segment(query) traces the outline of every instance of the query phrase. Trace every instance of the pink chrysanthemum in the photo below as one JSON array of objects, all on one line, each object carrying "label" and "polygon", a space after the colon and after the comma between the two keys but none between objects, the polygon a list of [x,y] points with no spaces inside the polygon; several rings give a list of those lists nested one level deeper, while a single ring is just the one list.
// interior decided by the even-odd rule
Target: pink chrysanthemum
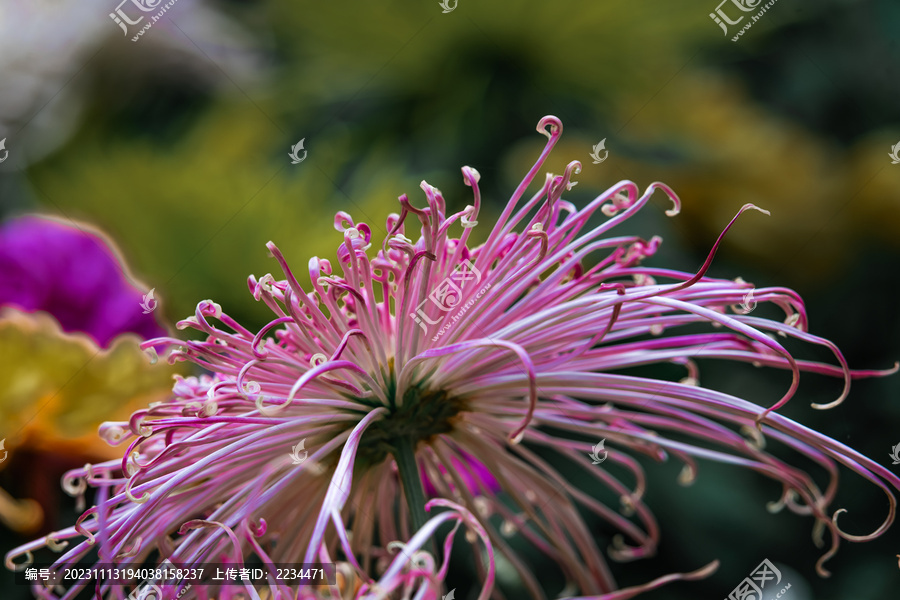
[{"label": "pink chrysanthemum", "polygon": [[[178,324],[205,334],[204,340],[154,339],[143,344],[148,349],[169,345],[168,361],[191,360],[214,374],[177,381],[172,399],[134,414],[130,423],[107,423],[100,433],[113,444],[129,441],[123,461],[71,472],[66,486],[79,493],[86,483],[98,489],[97,502],[74,527],[16,550],[6,560],[46,545],[75,542],[56,563],[70,564],[97,548],[100,561],[139,565],[157,554],[178,565],[257,557],[276,564],[338,560],[362,582],[358,595],[410,594],[431,600],[441,595],[450,541],[430,547],[424,542],[443,520],[465,521],[482,582],[481,600],[492,592],[496,554],[504,557],[536,599],[545,596],[535,576],[507,538],[516,535],[555,563],[578,593],[611,600],[627,598],[676,578],[705,575],[714,565],[693,574],[667,576],[640,587],[619,591],[595,539],[578,512],[588,510],[619,532],[609,552],[617,559],[643,558],[655,552],[660,530],[642,499],[645,478],[635,455],[684,460],[683,480],[694,478],[696,457],[747,467],[782,483],[780,506],[815,519],[820,534],[829,530],[833,544],[817,567],[835,552],[840,539],[861,540],[879,535],[893,522],[898,477],[858,453],[775,412],[795,394],[801,370],[844,378],[844,391],[831,407],[846,398],[851,378],[884,373],[850,370],[837,347],[809,333],[803,303],[794,292],[705,276],[722,236],[697,274],[641,265],[659,248],[660,239],[607,235],[644,207],[655,190],[666,193],[678,213],[679,200],[667,186],[654,182],[643,195],[632,182],[621,182],[581,209],[562,199],[581,165],[572,161],[561,176],[549,175],[532,199],[520,202],[563,130],[558,118],[545,116],[537,127],[550,141],[505,208],[482,246],[467,246],[481,206],[477,171],[464,166],[463,177],[474,193],[474,204],[448,216],[440,191],[423,182],[428,208],[417,208],[401,195],[402,213],[389,215],[381,248],[371,249],[371,227],[339,212],[334,225],[344,238],[337,251],[340,275],[325,258],[309,260],[309,284],[302,284],[273,243],[268,246],[286,277],[249,278],[250,292],[274,311],[275,318],[256,333],[243,328],[211,301],[200,302],[195,315]],[[718,358],[789,370],[794,380],[784,396],[767,407],[699,386],[696,360]],[[886,522],[872,534],[859,537],[842,532],[830,513],[840,464],[883,488],[890,502]],[[583,477],[599,481],[621,498],[621,506],[609,508],[578,488],[543,458],[550,453],[570,460]],[[763,450],[765,443],[779,443],[820,465],[832,480],[823,491],[805,471]],[[837,365],[797,360],[780,343],[779,336],[822,346],[833,352]],[[674,382],[622,374],[623,368],[672,362],[686,366],[687,378]],[[784,323],[749,315],[752,301],[772,304],[785,311]],[[323,593],[272,584],[268,595],[248,597],[292,598]],[[586,456],[596,440],[606,439],[609,461],[598,467]],[[426,487],[432,505],[446,509],[426,521]],[[589,228],[598,212],[609,218]],[[238,593],[223,587],[219,599]],[[103,583],[102,593],[122,594]]]}]

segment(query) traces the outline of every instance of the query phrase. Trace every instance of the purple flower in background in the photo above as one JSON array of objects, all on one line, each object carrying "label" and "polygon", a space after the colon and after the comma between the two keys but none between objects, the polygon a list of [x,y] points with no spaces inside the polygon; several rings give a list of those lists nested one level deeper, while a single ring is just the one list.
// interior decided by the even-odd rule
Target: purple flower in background
[{"label": "purple flower in background", "polygon": [[11,305],[26,311],[46,311],[54,317],[65,331],[88,333],[100,346],[107,347],[116,336],[126,332],[135,333],[144,339],[165,335],[165,330],[156,323],[153,313],[145,314],[141,307],[144,292],[135,286],[118,252],[110,241],[92,228],[46,217],[24,216],[7,221],[0,226],[0,306]]},{"label": "purple flower in background", "polygon": [[[827,408],[846,399],[851,379],[887,373],[851,370],[834,344],[808,333],[805,307],[795,292],[779,287],[756,289],[744,282],[705,276],[724,233],[696,274],[643,265],[658,251],[661,239],[610,234],[646,205],[656,189],[666,193],[677,215],[680,201],[667,186],[654,182],[643,195],[633,182],[621,182],[580,209],[562,198],[581,166],[572,161],[561,176],[549,174],[531,199],[521,200],[562,133],[562,123],[546,116],[537,127],[550,140],[481,245],[468,247],[481,205],[478,172],[464,166],[463,179],[474,191],[474,204],[451,215],[439,190],[423,182],[428,207],[417,208],[401,195],[401,213],[388,216],[382,246],[371,252],[371,228],[340,211],[333,223],[344,239],[337,249],[338,266],[313,256],[302,284],[274,243],[267,244],[285,277],[249,277],[250,292],[272,310],[274,318],[257,332],[246,329],[209,299],[177,327],[204,333],[199,340],[155,339],[142,344],[152,355],[165,346],[169,362],[190,360],[213,374],[177,380],[171,399],[135,413],[129,422],[105,423],[100,434],[112,444],[129,443],[123,459],[69,472],[64,485],[76,495],[97,487],[97,503],[70,528],[10,552],[7,564],[38,549],[74,542],[56,566],[72,564],[96,549],[102,562],[140,566],[156,552],[178,566],[255,557],[268,564],[336,561],[361,581],[358,596],[435,599],[444,592],[451,535],[431,550],[424,544],[441,522],[465,523],[481,583],[480,600],[491,596],[498,554],[535,598],[544,598],[539,580],[519,550],[527,543],[559,567],[574,592],[605,600],[624,600],[674,580],[704,577],[716,567],[715,561],[693,573],[668,575],[634,588],[620,589],[581,510],[591,513],[616,532],[608,552],[621,561],[653,555],[661,531],[643,497],[647,481],[638,458],[682,460],[681,484],[695,479],[698,458],[749,468],[782,483],[782,497],[769,508],[815,517],[817,538],[830,532],[831,546],[816,568],[835,553],[840,539],[859,541],[881,535],[893,522],[898,477],[858,452],[777,413],[796,392],[802,371],[844,378],[844,390]],[[763,405],[700,386],[699,361],[729,360],[790,371],[793,381],[784,395]],[[885,522],[869,536],[844,533],[832,508],[841,465],[881,488],[889,499]],[[833,354],[836,364],[795,359],[781,343],[782,337],[823,347]],[[320,592],[271,581],[266,593],[241,589],[249,598],[311,598]],[[637,374],[629,368],[669,362],[684,367],[686,377],[676,382]],[[617,507],[600,502],[579,484],[586,479],[603,485],[620,499]],[[749,316],[756,303],[781,309],[785,321]],[[97,596],[121,598],[123,589],[100,582]],[[806,470],[817,464],[830,481],[823,489]],[[221,599],[239,594],[222,587]]]}]

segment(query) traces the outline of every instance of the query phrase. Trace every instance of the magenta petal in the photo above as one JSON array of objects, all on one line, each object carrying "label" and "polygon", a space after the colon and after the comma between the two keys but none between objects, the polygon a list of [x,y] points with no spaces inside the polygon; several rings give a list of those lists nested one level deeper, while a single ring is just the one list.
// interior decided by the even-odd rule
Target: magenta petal
[{"label": "magenta petal", "polygon": [[141,305],[145,291],[136,286],[111,243],[101,235],[88,228],[46,217],[26,216],[7,221],[0,228],[0,306],[9,305],[28,311],[46,311],[55,317],[65,331],[87,333],[105,348],[118,335],[128,332],[134,333],[144,339],[165,335],[165,330],[159,326],[152,313],[144,314]]}]

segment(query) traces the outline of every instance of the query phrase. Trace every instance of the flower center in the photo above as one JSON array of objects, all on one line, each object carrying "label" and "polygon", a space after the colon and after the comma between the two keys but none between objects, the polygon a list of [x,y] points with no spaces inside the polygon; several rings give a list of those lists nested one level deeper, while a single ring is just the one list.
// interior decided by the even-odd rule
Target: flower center
[{"label": "flower center", "polygon": [[398,449],[398,440],[410,441],[414,450],[420,441],[428,441],[436,435],[451,432],[459,418],[459,414],[468,408],[468,403],[461,398],[451,396],[444,390],[424,390],[418,386],[409,388],[404,394],[402,401],[398,405],[389,407],[390,413],[370,426],[363,436],[358,450],[357,461],[361,466],[368,467],[381,463],[390,454],[394,454]]}]

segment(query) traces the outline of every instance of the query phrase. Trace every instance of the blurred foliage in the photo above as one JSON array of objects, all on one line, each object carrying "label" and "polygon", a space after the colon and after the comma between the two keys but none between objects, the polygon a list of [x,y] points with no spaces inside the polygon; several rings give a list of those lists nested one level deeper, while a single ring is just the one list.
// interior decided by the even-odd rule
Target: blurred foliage
[{"label": "blurred foliage", "polygon": [[[441,188],[452,181],[464,195],[447,194],[451,205],[463,206],[469,198],[459,183],[458,167],[468,163],[483,172],[486,202],[501,203],[533,160],[540,141],[532,132],[539,117],[551,111],[562,118],[568,130],[551,166],[558,171],[573,157],[583,161],[582,188],[602,189],[623,178],[667,181],[684,199],[684,214],[675,226],[700,249],[746,201],[773,210],[773,219],[747,220],[731,234],[729,251],[808,281],[819,281],[853,258],[846,250],[856,237],[879,235],[890,243],[900,222],[898,203],[883,199],[900,196],[900,172],[883,170],[890,139],[871,118],[862,136],[842,144],[758,102],[734,71],[751,70],[745,48],[781,27],[799,28],[797,21],[831,19],[861,3],[766,16],[742,42],[714,51],[721,31],[708,19],[705,2],[663,2],[545,3],[523,0],[514,3],[461,5],[449,16],[426,4],[380,3],[349,6],[275,2],[230,4],[226,8],[272,46],[268,84],[216,94],[194,82],[193,70],[131,77],[109,59],[101,60],[86,124],[65,150],[30,171],[39,205],[92,220],[118,235],[139,270],[160,290],[168,319],[185,317],[199,300],[210,295],[250,319],[249,298],[236,278],[271,270],[262,244],[272,238],[298,266],[315,253],[331,259],[340,238],[329,232],[332,214],[340,209],[359,215],[378,232],[400,192],[419,200],[414,182],[424,176]],[[805,64],[817,87],[793,90],[792,102],[823,91],[815,75],[832,53]],[[592,144],[606,136],[611,159],[595,167],[587,156]],[[309,155],[299,166],[285,160],[288,147],[303,136]],[[708,65],[715,54],[724,55],[724,69]],[[814,251],[795,259],[811,238]],[[852,217],[840,214],[853,201]]]},{"label": "blurred foliage", "polygon": [[[590,114],[602,111],[622,89],[652,90],[664,72],[676,69],[689,34],[709,30],[695,16],[657,1],[636,16],[649,21],[657,39],[653,49],[628,34],[627,25],[635,18],[621,1],[584,9],[574,3],[552,7],[525,1],[520,6],[462,7],[449,19],[425,5],[398,10],[396,5],[372,4],[352,7],[275,3],[232,8],[252,24],[271,31],[278,60],[268,90],[212,98],[201,88],[171,73],[142,88],[117,69],[116,88],[128,90],[128,96],[105,94],[105,87],[94,90],[89,122],[68,145],[77,152],[61,152],[31,171],[40,205],[91,221],[116,234],[132,263],[158,291],[168,319],[186,317],[201,298],[212,297],[237,316],[250,317],[250,299],[239,279],[273,269],[272,261],[265,262],[265,241],[275,240],[299,271],[313,253],[332,259],[340,237],[331,231],[332,213],[346,209],[381,235],[386,214],[397,209],[396,197],[406,191],[417,201],[417,180],[434,173],[439,186],[452,182],[463,192],[459,167],[468,163],[482,170],[487,200],[499,203],[515,184],[515,179],[497,180],[497,159],[513,141],[528,136],[536,150],[541,143],[533,128],[542,115],[557,110],[567,123],[590,121]],[[623,82],[621,61],[598,61],[587,79],[579,62],[571,59],[573,48],[590,57],[600,37],[631,63],[629,80]],[[310,155],[298,166],[286,161],[287,148],[303,136]],[[468,204],[467,189],[463,201],[448,194],[449,203]],[[510,19],[510,14],[529,15],[527,19]],[[566,11],[580,16],[559,20]]]},{"label": "blurred foliage", "polygon": [[[129,252],[130,263],[140,265],[150,284],[161,290],[160,305],[170,320],[192,315],[197,301],[210,296],[238,317],[247,317],[246,303],[253,303],[245,283],[249,274],[261,275],[273,269],[280,278],[277,262],[267,257],[266,242],[273,239],[302,277],[309,252],[316,249],[333,251],[343,239],[332,227],[334,209],[327,199],[336,199],[360,221],[373,214],[372,228],[384,230],[384,218],[397,202],[390,189],[401,178],[398,169],[380,163],[376,157],[359,166],[353,178],[341,183],[351,194],[364,182],[367,194],[375,198],[361,206],[350,203],[318,165],[331,163],[346,150],[347,140],[333,140],[333,146],[319,146],[304,164],[305,171],[291,172],[286,149],[273,158],[274,149],[267,148],[266,125],[257,112],[225,107],[216,110],[182,139],[168,146],[164,154],[150,142],[138,143],[89,135],[78,141],[83,153],[101,154],[104,158],[46,172],[38,169],[42,190],[50,202],[70,215],[90,216],[108,231],[116,231]],[[83,195],[71,193],[73,189],[85,190]]]}]

